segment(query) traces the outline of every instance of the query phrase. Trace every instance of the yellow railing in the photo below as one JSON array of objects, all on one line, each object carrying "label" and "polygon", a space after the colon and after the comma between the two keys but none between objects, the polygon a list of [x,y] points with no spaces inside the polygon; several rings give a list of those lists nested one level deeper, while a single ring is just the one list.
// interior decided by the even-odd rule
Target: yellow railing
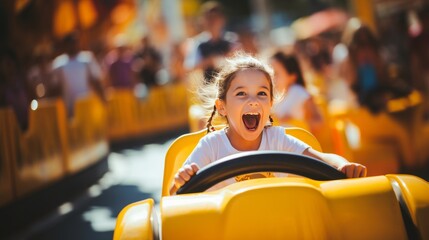
[{"label": "yellow railing", "polygon": [[187,90],[185,86],[180,84],[174,84],[150,89],[147,97],[143,99],[136,98],[132,90],[112,90],[108,92],[107,115],[107,120],[109,124],[108,133],[109,140],[113,141],[117,141],[133,137],[148,135],[187,126],[188,120]]},{"label": "yellow railing", "polygon": [[12,170],[12,151],[10,143],[11,142],[10,135],[10,127],[11,117],[13,113],[12,109],[6,108],[1,108],[0,111],[0,206],[10,202],[13,198],[14,194],[14,188]]},{"label": "yellow railing", "polygon": [[109,149],[109,141],[125,139],[148,134],[155,134],[188,126],[187,97],[187,88],[183,85],[167,85],[167,86],[151,89],[145,99],[137,99],[132,91],[120,90],[113,90],[108,93],[108,100],[105,104],[95,95],[91,94],[80,98],[75,102],[74,115],[69,119],[62,99],[44,99],[34,103],[29,113],[29,128],[24,131],[20,128],[16,120],[15,114],[11,108],[0,109],[0,206],[8,203],[40,189],[69,175],[74,174],[87,168],[107,156]]},{"label": "yellow railing", "polygon": [[66,156],[66,172],[69,174],[74,173],[85,168],[94,163],[108,153],[107,128],[106,111],[100,99],[95,95],[90,95],[83,98],[78,99],[75,104],[75,109],[73,118],[69,120],[67,127],[67,143],[66,151],[68,152]]},{"label": "yellow railing", "polygon": [[29,127],[25,132],[20,129],[17,124],[11,124],[11,130],[13,128],[12,141],[14,152],[14,156],[13,161],[16,192],[18,197],[40,188],[60,179],[64,174],[64,154],[63,156],[64,142],[62,140],[60,124],[61,118],[61,114],[65,114],[63,108],[62,101],[55,99],[50,100],[43,100],[38,102],[38,107],[29,111]]},{"label": "yellow railing", "polygon": [[75,115],[71,120],[67,119],[64,104],[61,99],[44,99],[37,102],[29,112],[29,127],[24,132],[18,125],[13,110],[8,108],[0,110],[0,122],[1,136],[0,141],[1,155],[1,192],[0,205],[1,205],[40,189],[59,180],[100,160],[108,154],[108,147],[106,135],[106,120],[104,114],[105,110],[97,98],[91,95],[78,100],[75,109]]},{"label": "yellow railing", "polygon": [[426,144],[429,140],[429,124],[424,122],[422,105],[420,93],[413,91],[407,96],[402,98],[390,100],[387,105],[387,111],[374,114],[363,108],[354,109],[347,111],[339,111],[331,110],[331,114],[336,122],[335,126],[336,134],[333,135],[338,139],[343,139],[341,143],[334,141],[336,149],[340,149],[350,160],[362,163],[367,165],[369,175],[377,175],[391,173],[400,173],[403,169],[416,170],[429,164],[429,151]]}]

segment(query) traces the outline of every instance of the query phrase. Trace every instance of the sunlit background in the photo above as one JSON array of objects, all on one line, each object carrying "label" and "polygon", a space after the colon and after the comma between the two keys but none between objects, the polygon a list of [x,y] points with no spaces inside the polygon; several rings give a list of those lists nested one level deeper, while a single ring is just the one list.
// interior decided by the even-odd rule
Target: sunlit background
[{"label": "sunlit background", "polygon": [[[188,62],[202,33],[211,26],[205,25],[201,9],[206,0],[7,0],[0,2],[0,205],[2,228],[10,223],[10,229],[27,228],[26,237],[42,229],[42,233],[36,239],[53,239],[61,235],[49,235],[50,229],[61,229],[74,238],[102,239],[111,238],[116,216],[123,207],[132,202],[151,197],[158,201],[160,196],[164,156],[171,141],[181,134],[204,128],[203,113],[194,97],[192,81],[203,78],[201,70]],[[429,0],[219,0],[224,7],[225,23],[222,29],[241,50],[265,59],[277,51],[296,54],[300,62],[308,91],[314,99],[323,117],[323,127],[316,130],[306,120],[277,121],[278,124],[299,126],[312,132],[319,140],[324,151],[336,153],[367,166],[369,175],[393,173],[411,173],[429,179]],[[67,49],[65,39],[77,33],[78,48],[88,54],[78,55],[85,61],[94,61],[99,67],[100,85],[77,97],[71,107],[65,101],[59,79],[67,72],[55,71],[55,67],[67,61],[63,54]],[[360,74],[357,63],[364,54],[374,54],[379,72],[383,73],[380,81],[381,91],[369,96],[361,94],[353,81],[353,73]],[[376,52],[368,53],[368,45],[359,45],[353,33],[365,26],[373,35]],[[72,235],[81,230],[72,226],[73,215],[90,225],[86,231],[102,235]],[[120,58],[129,64],[128,72],[114,72],[109,69]],[[17,214],[16,219],[25,219],[25,211],[34,212],[28,221],[10,221],[8,214]],[[115,83],[114,79],[122,78],[128,73],[130,82]],[[69,215],[69,219],[59,221],[58,216]],[[89,66],[83,73],[96,71]],[[31,205],[32,200],[42,205]],[[52,227],[60,222],[62,227]]]}]

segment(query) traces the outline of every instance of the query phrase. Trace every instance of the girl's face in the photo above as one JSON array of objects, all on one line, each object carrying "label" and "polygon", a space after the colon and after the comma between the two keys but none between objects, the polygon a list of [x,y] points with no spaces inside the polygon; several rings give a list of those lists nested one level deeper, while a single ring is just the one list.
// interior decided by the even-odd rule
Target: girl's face
[{"label": "girl's face", "polygon": [[288,72],[286,68],[284,68],[282,64],[278,61],[274,59],[271,62],[275,75],[274,78],[274,82],[275,86],[278,91],[282,92],[288,89],[290,85],[291,85],[296,82],[296,74],[292,74]]},{"label": "girl's face", "polygon": [[229,134],[232,134],[235,138],[239,137],[240,141],[252,141],[259,140],[260,135],[265,125],[269,118],[270,112],[272,105],[270,89],[271,91],[270,83],[264,73],[258,70],[249,69],[238,72],[232,81],[226,95],[226,99],[225,101],[217,99],[216,106],[220,114],[227,117],[229,126]]}]

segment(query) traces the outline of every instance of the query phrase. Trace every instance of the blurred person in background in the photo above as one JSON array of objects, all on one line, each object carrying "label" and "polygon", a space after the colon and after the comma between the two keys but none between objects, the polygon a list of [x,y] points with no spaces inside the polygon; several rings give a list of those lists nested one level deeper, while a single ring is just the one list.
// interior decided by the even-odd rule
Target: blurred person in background
[{"label": "blurred person in background", "polygon": [[348,54],[348,50],[346,45],[340,41],[335,44],[332,50],[331,78],[328,80],[329,84],[327,84],[326,93],[327,98],[329,105],[333,107],[331,110],[337,110],[341,111],[350,109],[354,109],[359,106],[356,95],[350,87],[344,78],[344,74],[342,72],[342,66]]},{"label": "blurred person in background", "polygon": [[217,67],[224,57],[229,55],[234,50],[238,48],[238,41],[237,43],[238,36],[234,33],[225,31],[226,18],[224,9],[221,3],[214,1],[207,1],[201,7],[202,24],[204,31],[188,41],[192,43],[188,47],[188,51],[185,57],[185,68],[189,71],[200,69],[204,72],[204,79],[207,81],[211,81],[212,77],[216,72]]},{"label": "blurred person in background", "polygon": [[118,36],[115,40],[115,46],[113,50],[106,55],[107,74],[107,85],[114,88],[123,89],[133,89],[136,83],[136,73],[133,69],[133,54],[131,50],[128,46],[123,36]]},{"label": "blurred person in background", "polygon": [[161,85],[169,81],[168,77],[165,73],[165,68],[163,65],[163,61],[162,56],[160,51],[153,46],[150,40],[150,37],[146,35],[142,39],[139,48],[136,52],[134,58],[133,67],[138,74],[141,82],[147,86],[145,87],[152,88],[150,87]]},{"label": "blurred person in background", "polygon": [[322,115],[309,92],[307,91],[300,65],[297,58],[293,55],[288,55],[278,50],[271,58],[271,64],[274,70],[275,75],[274,80],[276,91],[281,94],[280,101],[273,106],[273,114],[281,124],[300,123],[304,123],[304,125],[298,126],[306,128],[315,134],[323,123]]},{"label": "blurred person in background", "polygon": [[380,43],[369,27],[362,26],[354,33],[351,44],[349,47],[350,55],[350,59],[354,66],[355,78],[351,78],[351,85],[353,90],[357,93],[359,102],[363,105],[367,105],[371,109],[376,110],[376,108],[382,108],[385,100],[380,97],[381,89],[383,85],[387,85],[387,78],[386,67],[381,55]]},{"label": "blurred person in background", "polygon": [[53,83],[52,50],[50,42],[43,42],[35,46],[33,57],[33,65],[29,69],[27,75],[27,82],[31,89],[30,98],[33,99],[60,97],[60,91],[57,85]]},{"label": "blurred person in background", "polygon": [[403,97],[409,94],[413,90],[399,79],[392,78],[389,74],[387,61],[383,58],[382,51],[382,46],[376,36],[368,26],[360,24],[351,31],[348,47],[348,55],[342,67],[342,74],[349,85],[356,95],[359,105],[368,108],[372,113],[376,113],[387,110],[387,102],[393,98]]},{"label": "blurred person in background", "polygon": [[53,63],[54,75],[54,82],[59,84],[62,98],[63,97],[69,117],[72,117],[74,112],[74,103],[78,98],[89,94],[92,89],[103,101],[106,101],[104,90],[102,83],[103,73],[101,68],[91,51],[82,51],[79,45],[79,32],[72,32],[63,39],[64,48],[65,52],[54,59]]},{"label": "blurred person in background", "polygon": [[26,130],[28,127],[28,113],[30,102],[28,95],[29,90],[26,84],[25,79],[24,71],[22,71],[22,66],[19,62],[17,55],[12,50],[7,50],[0,54],[0,107],[11,107],[14,111],[17,120],[21,130]]},{"label": "blurred person in background", "polygon": [[333,110],[330,106],[334,106],[335,110],[343,110],[355,108],[358,106],[355,93],[353,92],[341,73],[341,68],[348,54],[347,46],[340,42],[340,34],[335,31],[329,32],[329,31],[297,42],[294,47],[301,64],[307,89],[311,95],[315,96],[316,103],[326,111],[325,107],[329,107],[329,111]]},{"label": "blurred person in background", "polygon": [[250,27],[244,27],[237,31],[238,37],[239,46],[241,50],[252,55],[256,56],[259,52],[259,43],[255,32],[250,29]]},{"label": "blurred person in background", "polygon": [[179,83],[185,81],[186,75],[186,71],[184,67],[184,62],[185,58],[184,53],[184,45],[178,42],[173,44],[172,48],[172,52],[170,58],[170,69],[171,81],[174,83]]},{"label": "blurred person in background", "polygon": [[303,71],[306,83],[306,87],[309,92],[314,96],[326,96],[327,88],[328,87],[326,82],[330,75],[331,63],[332,62],[330,53],[326,45],[326,41],[319,36],[314,36],[309,38],[298,41],[294,46],[297,56],[302,64]]},{"label": "blurred person in background", "polygon": [[[213,77],[217,71],[217,67],[223,62],[225,57],[230,55],[233,51],[239,47],[237,34],[229,31],[225,31],[226,19],[225,11],[222,4],[216,1],[208,1],[200,6],[200,20],[202,32],[192,37],[185,40],[184,47],[184,68],[187,75],[187,83],[192,92],[197,92],[197,88],[201,86],[201,83],[207,84],[211,82]],[[191,122],[197,122],[197,124],[191,124],[191,130],[193,131],[201,129],[206,125],[206,121],[203,109],[196,97],[189,97],[190,103],[189,111]]]}]

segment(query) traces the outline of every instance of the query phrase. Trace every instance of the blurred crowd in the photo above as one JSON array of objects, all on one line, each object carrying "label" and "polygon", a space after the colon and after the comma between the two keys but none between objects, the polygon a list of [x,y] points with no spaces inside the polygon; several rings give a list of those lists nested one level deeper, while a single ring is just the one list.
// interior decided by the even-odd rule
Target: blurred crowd
[{"label": "blurred crowd", "polygon": [[146,33],[137,44],[130,42],[126,35],[117,35],[111,45],[94,49],[83,49],[79,31],[73,32],[64,37],[56,52],[49,43],[41,43],[34,48],[33,58],[25,64],[19,61],[14,51],[7,51],[2,54],[0,61],[0,107],[11,106],[15,111],[22,128],[26,130],[28,123],[28,111],[31,101],[37,99],[63,97],[69,116],[73,116],[73,102],[79,97],[93,91],[107,102],[107,89],[145,89],[149,92],[152,87],[181,82],[187,82],[191,73],[198,73],[201,81],[210,81],[225,57],[230,55],[235,51],[240,50],[264,57],[271,62],[276,72],[276,86],[285,99],[293,99],[281,108],[277,107],[276,116],[279,121],[293,120],[306,121],[313,132],[322,126],[323,120],[319,103],[321,99],[328,104],[339,104],[345,108],[366,107],[374,114],[387,110],[386,105],[390,99],[404,97],[414,90],[418,90],[422,94],[426,108],[426,120],[429,115],[429,51],[428,47],[429,27],[427,8],[416,14],[420,26],[411,29],[408,37],[409,54],[403,57],[409,60],[402,60],[409,64],[409,73],[404,74],[400,66],[392,64],[388,56],[388,46],[384,46],[375,32],[356,18],[350,18],[344,28],[340,30],[323,32],[280,46],[273,44],[263,49],[256,33],[249,30],[234,32],[225,28],[228,20],[224,6],[217,2],[210,1],[203,4],[200,11],[200,20],[195,34],[173,45],[167,54],[153,42],[151,32]]}]

